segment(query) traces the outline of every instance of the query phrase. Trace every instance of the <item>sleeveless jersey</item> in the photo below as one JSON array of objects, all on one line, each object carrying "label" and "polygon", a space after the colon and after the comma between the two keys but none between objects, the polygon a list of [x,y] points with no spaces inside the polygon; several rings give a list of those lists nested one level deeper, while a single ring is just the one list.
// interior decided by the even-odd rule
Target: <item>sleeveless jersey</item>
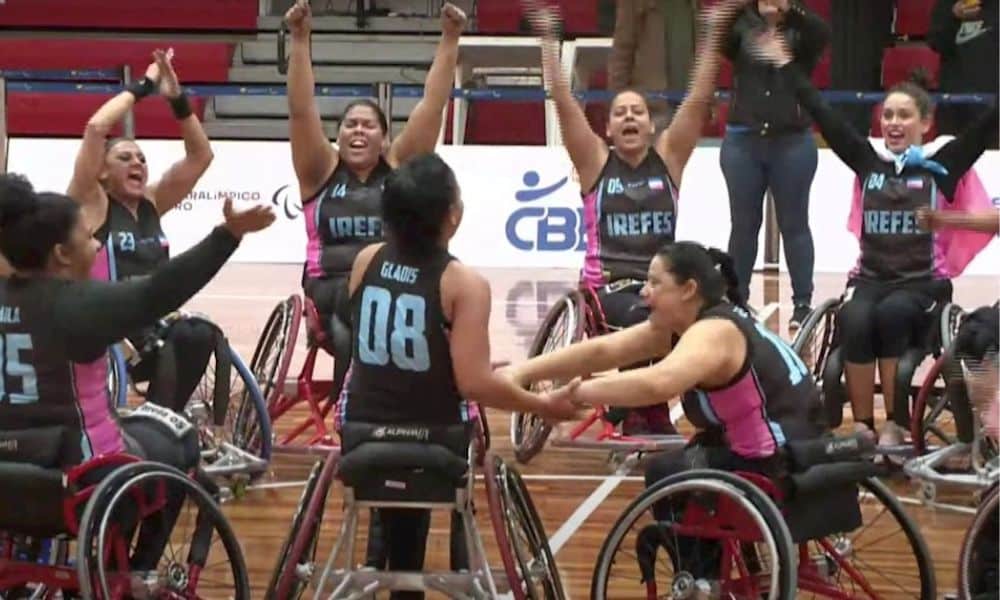
[{"label": "sleeveless jersey", "polygon": [[938,186],[932,174],[924,168],[907,168],[897,175],[891,162],[883,162],[884,168],[871,171],[861,183],[861,211],[860,257],[852,275],[862,279],[891,283],[917,279],[929,279],[938,275],[937,266],[943,262],[939,259],[933,234],[917,226],[916,214],[918,209],[925,206],[936,208],[938,203]]},{"label": "sleeveless jersey", "polygon": [[671,179],[665,163],[652,148],[638,167],[633,168],[612,150],[594,188],[583,197],[587,243],[584,267],[580,278],[587,284],[598,286],[623,278],[645,279],[650,261],[660,247],[674,240],[678,191]]},{"label": "sleeveless jersey", "polygon": [[455,424],[470,421],[468,409],[458,390],[454,379],[449,340],[449,323],[445,318],[441,304],[440,281],[445,268],[454,258],[443,249],[428,257],[417,259],[401,255],[398,249],[387,244],[377,251],[351,299],[354,335],[352,363],[339,405],[343,420],[387,424],[400,423],[432,425]]},{"label": "sleeveless jersey", "polygon": [[69,428],[71,439],[63,454],[76,465],[96,455],[125,451],[125,447],[107,384],[109,364],[107,354],[87,364],[73,362],[67,355],[67,340],[55,334],[51,327],[54,300],[62,291],[58,280],[37,280],[14,278],[0,280],[0,341],[5,359],[0,377],[0,426],[5,431],[58,425]]},{"label": "sleeveless jersey", "polygon": [[162,229],[159,214],[154,204],[145,198],[138,205],[135,218],[127,207],[109,197],[107,215],[104,224],[95,232],[95,237],[102,245],[92,268],[91,279],[110,281],[123,281],[134,277],[147,275],[170,258],[169,243]]},{"label": "sleeveless jersey", "polygon": [[381,193],[385,178],[393,169],[382,157],[366,182],[360,181],[344,162],[340,161],[324,187],[314,196],[305,202],[303,207],[307,236],[307,253],[305,277],[310,279],[348,276],[358,253],[366,246],[383,240],[381,216]]},{"label": "sleeveless jersey", "polygon": [[788,440],[812,437],[819,432],[811,418],[819,406],[819,394],[808,369],[790,346],[741,308],[723,302],[702,312],[698,319],[719,318],[731,321],[739,328],[747,343],[747,357],[738,375],[729,384],[717,389],[695,389],[685,394],[682,401],[686,416],[697,428],[722,430],[731,451],[744,458],[755,459],[770,457]]}]

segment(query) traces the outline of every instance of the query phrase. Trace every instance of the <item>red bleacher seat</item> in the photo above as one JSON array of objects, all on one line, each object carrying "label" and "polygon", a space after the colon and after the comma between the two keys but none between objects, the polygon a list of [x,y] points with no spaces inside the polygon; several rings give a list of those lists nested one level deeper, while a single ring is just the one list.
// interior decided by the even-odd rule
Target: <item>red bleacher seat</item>
[{"label": "red bleacher seat", "polygon": [[922,37],[926,35],[929,29],[934,4],[936,0],[903,0],[896,3],[896,14],[894,31],[897,35]]},{"label": "red bleacher seat", "polygon": [[[93,114],[110,96],[106,95],[9,92],[7,96],[7,125],[10,136],[44,136],[81,137],[86,123]],[[180,134],[179,127],[167,103],[161,98],[152,98],[135,105],[136,136],[146,138],[177,138]],[[192,110],[203,120],[205,100],[201,98],[190,98]],[[120,125],[113,134],[121,135]]]},{"label": "red bleacher seat", "polygon": [[831,69],[832,61],[830,48],[828,47],[819,60],[812,74],[812,81],[815,86],[820,89],[825,89],[830,87],[831,83]]},{"label": "red bleacher seat", "polygon": [[[509,0],[479,0],[477,7],[477,25],[479,33],[490,34],[510,34],[527,33],[520,31],[519,27],[523,12],[520,3]],[[597,0],[547,0],[549,4],[559,6],[564,20],[566,33],[572,35],[596,35],[598,31]]]},{"label": "red bleacher seat", "polygon": [[484,101],[469,103],[465,144],[494,145],[545,145],[545,119],[543,103],[533,102]]},{"label": "red bleacher seat", "polygon": [[58,27],[87,29],[192,30],[237,30],[248,31],[256,29],[259,6],[258,0],[6,0],[0,3],[0,26],[15,27]]},{"label": "red bleacher seat", "polygon": [[804,4],[821,17],[828,22],[830,22],[832,15],[832,0],[806,0]]},{"label": "red bleacher seat", "polygon": [[[873,107],[872,116],[871,137],[881,137],[882,135],[881,123],[882,103],[879,103]],[[924,137],[925,141],[933,141],[938,135],[936,127],[936,123],[932,123],[931,127],[927,134]]]},{"label": "red bleacher seat", "polygon": [[77,39],[38,39],[30,42],[30,52],[24,51],[25,41],[18,39],[0,39],[0,69],[53,70],[86,69],[118,69],[124,64],[130,64],[134,78],[140,78],[152,60],[152,53],[154,49],[172,46],[175,52],[173,63],[181,82],[213,83],[226,81],[231,64],[233,49],[232,45],[224,43],[196,43],[184,42],[174,43],[146,41],[128,41]]},{"label": "red bleacher seat", "polygon": [[908,79],[912,71],[919,67],[925,68],[931,77],[930,89],[936,89],[938,85],[940,65],[940,56],[924,44],[905,44],[886,49],[883,58],[882,81],[883,87],[888,88],[900,82]]}]

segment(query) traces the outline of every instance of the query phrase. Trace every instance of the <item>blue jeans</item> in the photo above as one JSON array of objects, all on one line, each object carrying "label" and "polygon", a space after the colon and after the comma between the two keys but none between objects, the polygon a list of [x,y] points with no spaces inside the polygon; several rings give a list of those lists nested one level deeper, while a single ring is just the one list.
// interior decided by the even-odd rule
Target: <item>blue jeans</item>
[{"label": "blue jeans", "polygon": [[808,220],[809,191],[817,166],[817,149],[811,131],[764,137],[755,132],[728,128],[720,152],[721,167],[727,184],[731,213],[731,234],[727,248],[734,261],[743,298],[749,298],[749,285],[758,248],[758,237],[763,218],[763,201],[766,190],[770,188],[773,194],[778,225],[784,244],[785,257],[790,273],[794,304],[811,304],[813,289],[814,247]]}]

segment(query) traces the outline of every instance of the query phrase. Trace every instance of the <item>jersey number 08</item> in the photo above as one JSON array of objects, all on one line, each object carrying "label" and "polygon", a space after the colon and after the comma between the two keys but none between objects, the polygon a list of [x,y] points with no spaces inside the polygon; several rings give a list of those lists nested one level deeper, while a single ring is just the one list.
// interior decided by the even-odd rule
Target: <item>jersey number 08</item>
[{"label": "jersey number 08", "polygon": [[[430,369],[429,348],[425,330],[425,319],[426,303],[424,298],[411,294],[399,294],[394,303],[389,290],[376,286],[367,286],[362,295],[360,321],[358,325],[359,347],[359,359],[366,364],[384,366],[391,360],[395,366],[402,370],[421,372]],[[390,332],[389,319],[390,308],[394,309],[394,318]]]}]

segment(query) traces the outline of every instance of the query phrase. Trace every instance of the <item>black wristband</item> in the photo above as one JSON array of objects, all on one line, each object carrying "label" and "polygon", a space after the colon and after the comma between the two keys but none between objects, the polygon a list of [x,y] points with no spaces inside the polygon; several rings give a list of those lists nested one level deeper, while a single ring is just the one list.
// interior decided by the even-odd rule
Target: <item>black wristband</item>
[{"label": "black wristband", "polygon": [[167,98],[176,119],[180,120],[186,118],[192,114],[191,106],[185,93],[182,91],[178,97],[174,98]]},{"label": "black wristband", "polygon": [[154,82],[147,77],[142,78],[133,82],[127,87],[125,91],[132,93],[137,101],[139,101],[153,92],[155,88]]}]

